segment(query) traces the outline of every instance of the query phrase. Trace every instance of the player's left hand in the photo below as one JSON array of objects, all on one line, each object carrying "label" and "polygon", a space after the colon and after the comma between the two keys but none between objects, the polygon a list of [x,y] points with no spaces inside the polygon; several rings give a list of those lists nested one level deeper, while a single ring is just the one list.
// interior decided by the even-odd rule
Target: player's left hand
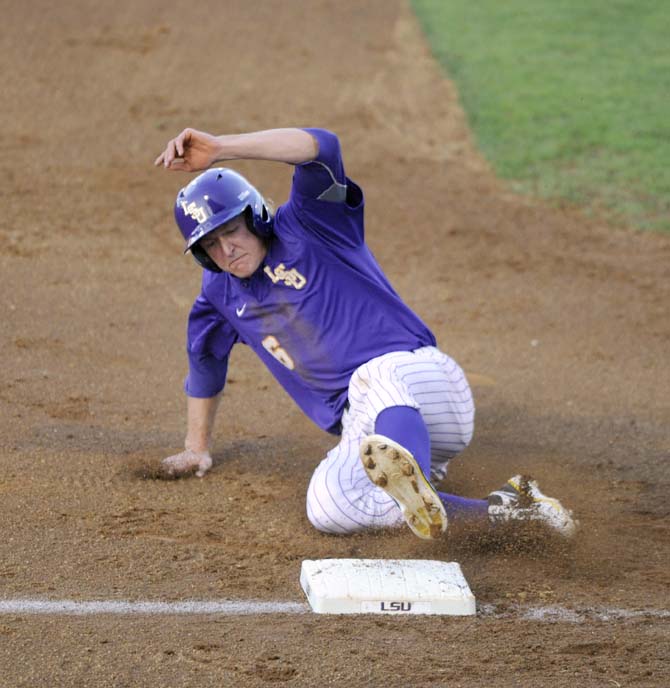
[{"label": "player's left hand", "polygon": [[206,132],[199,131],[191,128],[186,128],[177,136],[168,142],[165,149],[156,159],[154,163],[157,166],[163,165],[166,169],[192,172],[206,169],[217,161],[217,156],[220,151],[218,138]]},{"label": "player's left hand", "polygon": [[160,462],[162,467],[170,476],[178,477],[194,472],[197,477],[202,477],[212,468],[212,460],[209,452],[198,452],[188,449],[180,453],[169,457]]}]

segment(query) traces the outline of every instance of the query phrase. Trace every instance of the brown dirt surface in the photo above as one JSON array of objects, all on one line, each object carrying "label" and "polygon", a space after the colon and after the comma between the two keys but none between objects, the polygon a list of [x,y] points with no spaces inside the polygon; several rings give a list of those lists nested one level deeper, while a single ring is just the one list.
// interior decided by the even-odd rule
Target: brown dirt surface
[{"label": "brown dirt surface", "polygon": [[[426,558],[460,562],[480,605],[473,618],[290,615],[204,616],[41,616],[0,614],[0,686],[323,686],[667,686],[670,673],[669,585],[670,238],[607,226],[570,208],[555,208],[515,195],[495,177],[475,149],[453,88],[434,63],[405,0],[280,0],[180,3],[170,0],[47,3],[6,1],[0,55],[3,66],[0,250],[1,310],[0,349],[0,599],[305,601],[298,581],[301,560],[327,557]],[[366,190],[368,242],[399,292],[433,329],[440,344],[471,374],[478,411],[474,442],[451,468],[443,488],[468,496],[483,496],[517,472],[533,474],[547,493],[561,498],[579,516],[582,531],[570,546],[537,534],[481,536],[454,528],[439,542],[423,542],[404,531],[335,539],[312,530],[304,513],[304,496],[311,472],[334,440],[310,424],[248,351],[235,351],[216,436],[215,467],[205,479],[156,480],[158,461],[181,447],[184,430],[185,317],[199,287],[199,271],[186,256],[170,215],[174,194],[187,177],[151,167],[166,141],[186,126],[222,133],[291,125],[331,127],[342,139],[348,171]],[[291,169],[277,163],[236,164],[278,203],[287,196]]]}]

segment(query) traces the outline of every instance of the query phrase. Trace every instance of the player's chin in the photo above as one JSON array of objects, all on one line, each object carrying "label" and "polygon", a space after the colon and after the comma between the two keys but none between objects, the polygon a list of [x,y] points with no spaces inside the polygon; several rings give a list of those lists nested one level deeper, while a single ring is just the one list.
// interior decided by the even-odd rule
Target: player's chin
[{"label": "player's chin", "polygon": [[250,278],[254,271],[249,271],[240,269],[228,269],[227,272],[240,279],[245,279]]},{"label": "player's chin", "polygon": [[224,270],[240,279],[245,279],[251,277],[259,266],[257,265],[253,265],[251,260],[245,256],[235,261]]}]

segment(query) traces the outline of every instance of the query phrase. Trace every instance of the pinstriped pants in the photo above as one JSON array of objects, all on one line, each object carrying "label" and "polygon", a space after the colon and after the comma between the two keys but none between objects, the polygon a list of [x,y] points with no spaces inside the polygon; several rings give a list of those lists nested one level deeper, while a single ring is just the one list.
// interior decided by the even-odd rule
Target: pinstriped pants
[{"label": "pinstriped pants", "polygon": [[382,410],[394,406],[407,406],[418,409],[428,429],[431,445],[431,479],[438,482],[446,473],[448,461],[464,449],[472,439],[475,409],[470,387],[462,370],[455,361],[434,347],[425,347],[414,351],[389,353],[371,360],[357,369],[352,376],[348,391],[349,407],[342,417],[342,432],[339,444],[330,451],[314,472],[307,491],[307,514],[311,523],[320,531],[337,534],[352,533],[371,528],[397,527],[403,523],[399,508],[389,496],[369,480],[359,457],[359,448],[363,439],[374,432],[375,419]]}]

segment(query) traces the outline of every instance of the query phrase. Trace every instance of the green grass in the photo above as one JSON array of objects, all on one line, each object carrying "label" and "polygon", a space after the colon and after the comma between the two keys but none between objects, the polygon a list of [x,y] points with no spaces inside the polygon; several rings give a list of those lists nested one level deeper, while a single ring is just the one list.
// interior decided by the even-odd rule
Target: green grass
[{"label": "green grass", "polygon": [[554,199],[564,199],[588,209],[604,212],[610,219],[639,227],[670,231],[670,4],[665,0],[411,0],[435,55],[455,82],[479,146],[500,176],[512,180],[520,191]]}]

